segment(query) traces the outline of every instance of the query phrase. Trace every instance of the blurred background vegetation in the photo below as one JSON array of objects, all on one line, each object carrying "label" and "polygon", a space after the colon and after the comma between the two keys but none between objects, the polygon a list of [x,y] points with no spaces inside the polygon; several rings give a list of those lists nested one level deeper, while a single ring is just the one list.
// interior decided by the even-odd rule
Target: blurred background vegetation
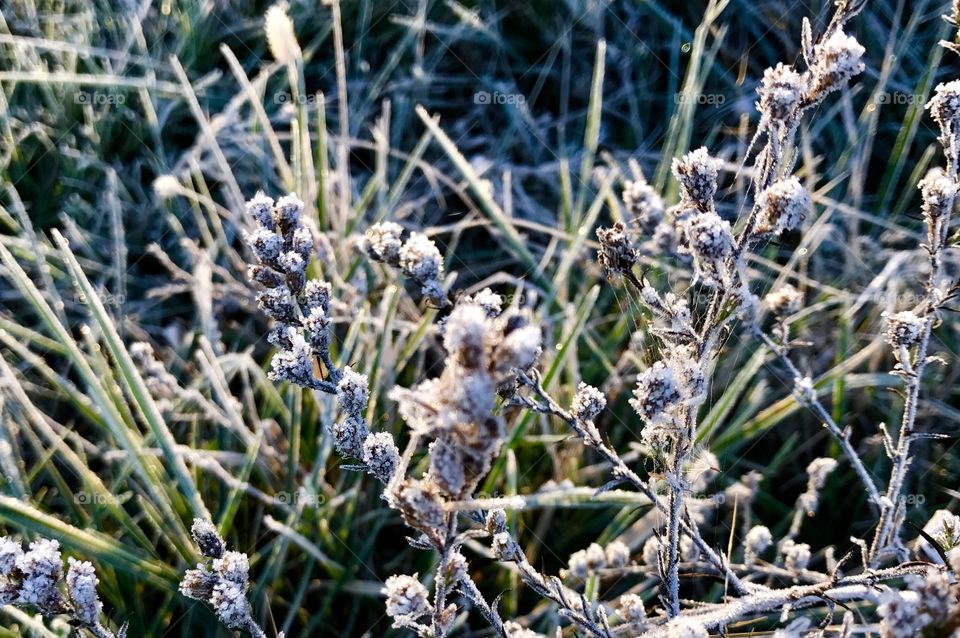
[{"label": "blurred background vegetation", "polygon": [[[285,629],[288,636],[388,635],[378,588],[391,573],[431,573],[433,556],[405,545],[402,521],[382,506],[374,480],[340,467],[323,428],[336,418],[331,401],[266,382],[267,327],[245,282],[241,203],[259,189],[275,195],[294,188],[309,196],[308,209],[330,240],[328,259],[318,268],[343,298],[337,333],[340,358],[372,374],[376,426],[403,432],[386,392],[436,373],[438,345],[416,291],[356,258],[351,241],[370,221],[388,218],[428,231],[441,244],[458,288],[485,285],[542,302],[549,386],[565,398],[582,378],[611,396],[600,428],[623,453],[638,441],[639,428],[626,402],[635,373],[654,357],[641,312],[626,290],[604,280],[594,263],[593,228],[624,215],[617,195],[630,157],[670,197],[669,160],[703,144],[725,160],[723,215],[737,215],[748,183],[741,168],[756,124],[755,88],[764,70],[778,61],[798,62],[802,17],[822,28],[831,3],[764,0],[458,2],[454,0],[290,2],[304,63],[295,70],[273,62],[262,30],[267,3],[223,0],[6,0],[0,6],[0,241],[5,250],[0,327],[1,530],[58,537],[67,551],[96,561],[108,615],[136,636],[214,635],[214,615],[176,592],[177,576],[195,559],[183,533],[194,511],[175,479],[193,483],[233,548],[251,553],[254,608],[269,632]],[[867,50],[865,74],[807,119],[797,139],[798,172],[814,193],[816,213],[798,233],[766,246],[752,262],[757,279],[770,284],[792,271],[809,305],[796,324],[806,347],[800,361],[879,477],[888,473],[877,424],[897,422],[900,405],[889,357],[878,339],[880,312],[910,306],[920,268],[917,180],[940,161],[925,103],[936,83],[960,74],[935,43],[949,34],[945,1],[872,0],[850,27]],[[702,419],[702,443],[719,457],[719,492],[752,469],[763,475],[754,518],[783,532],[810,459],[840,452],[816,419],[793,401],[784,372],[736,334],[729,336]],[[656,518],[630,503],[599,503],[582,494],[517,513],[518,534],[532,563],[557,574],[573,550],[619,537],[638,550]],[[951,438],[926,444],[912,471],[910,521],[918,525],[959,497],[960,463],[953,453],[960,407],[957,324],[950,318],[938,329],[936,350],[948,363],[932,372],[920,419]],[[603,485],[608,473],[556,423],[510,413],[511,442],[484,488],[486,495],[534,492],[546,484]],[[837,529],[868,535],[874,518],[847,464],[829,479],[817,521],[806,525],[801,538],[818,548],[837,541]],[[123,353],[134,340],[149,340],[178,384],[203,400],[176,399],[157,416]],[[478,557],[476,577],[490,598],[503,591],[503,615],[522,614],[544,632],[555,619],[509,575]],[[190,474],[177,477],[156,441],[167,430],[181,446]],[[733,523],[728,504],[719,509],[707,539],[725,549]],[[285,452],[279,465],[234,434],[237,427],[256,432],[260,443]],[[605,585],[604,592],[635,590],[655,599],[656,585],[640,577]],[[649,264],[648,277],[666,286],[675,263]],[[25,633],[23,618],[6,615],[0,634]],[[483,619],[471,614],[465,626],[483,636]],[[507,240],[506,226],[522,237],[526,252]],[[723,583],[684,596],[718,596]],[[433,131],[416,107],[440,118]],[[338,70],[338,15],[344,44]],[[850,547],[842,533],[837,556]]]}]

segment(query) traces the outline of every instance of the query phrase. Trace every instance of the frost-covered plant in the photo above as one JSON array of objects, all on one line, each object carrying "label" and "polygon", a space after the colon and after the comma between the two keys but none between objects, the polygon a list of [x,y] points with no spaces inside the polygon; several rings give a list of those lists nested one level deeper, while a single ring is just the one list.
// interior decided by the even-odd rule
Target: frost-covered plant
[{"label": "frost-covered plant", "polygon": [[247,554],[228,550],[216,527],[208,521],[199,518],[194,520],[191,530],[191,534],[205,561],[197,564],[197,568],[186,571],[180,583],[180,592],[186,597],[204,602],[211,606],[218,617],[228,628],[247,632],[255,638],[265,638],[266,634],[252,617],[247,595],[249,587],[249,562]]},{"label": "frost-covered plant", "polygon": [[[928,108],[939,125],[948,167],[921,182],[931,269],[924,302],[916,308],[886,314],[884,331],[908,395],[898,439],[881,430],[894,467],[885,494],[818,395],[816,382],[795,364],[795,316],[803,309],[804,291],[786,283],[761,298],[746,263],[752,250],[775,237],[799,230],[814,211],[811,196],[794,169],[798,154],[792,143],[804,116],[862,72],[864,48],[844,28],[862,7],[862,1],[837,0],[834,16],[816,41],[806,19],[801,41],[805,70],[783,63],[765,72],[758,88],[759,126],[753,143],[750,196],[740,220],[725,219],[718,204],[725,164],[704,146],[673,160],[672,173],[679,186],[679,201],[669,208],[633,163],[621,195],[628,219],[597,231],[599,265],[614,284],[631,286],[648,316],[658,355],[637,372],[629,403],[639,421],[642,449],[658,468],[644,477],[602,435],[595,422],[607,403],[598,388],[580,382],[571,401],[562,403],[548,393],[537,365],[544,339],[533,309],[506,301],[489,289],[470,295],[448,291],[442,254],[429,236],[386,221],[370,226],[356,246],[371,261],[396,269],[419,286],[423,298],[441,317],[434,328],[443,359],[438,375],[389,392],[408,429],[402,454],[389,432],[370,433],[367,378],[331,356],[333,286],[307,277],[314,240],[301,219],[302,205],[292,193],[276,202],[259,193],[246,207],[257,228],[245,236],[258,262],[250,269],[250,280],[263,287],[257,299],[274,322],[269,341],[280,349],[273,359],[271,378],[335,396],[343,417],[329,431],[337,450],[384,483],[384,499],[415,532],[411,545],[438,553],[430,591],[417,574],[389,576],[382,590],[393,626],[436,638],[452,632],[461,608],[453,594],[472,604],[502,637],[536,635],[518,622],[501,618],[496,602],[487,601],[472,578],[464,548],[483,536],[490,553],[583,633],[595,636],[701,637],[745,618],[780,610],[784,626],[776,635],[801,635],[811,626],[805,617],[788,622],[791,612],[826,601],[865,601],[876,604],[889,635],[947,624],[958,613],[953,582],[941,567],[909,562],[900,537],[904,513],[899,502],[910,461],[910,443],[923,435],[915,432],[916,402],[936,314],[956,291],[942,287],[942,263],[956,190],[960,85],[941,84]],[[840,460],[822,457],[808,464],[806,490],[798,497],[791,526],[780,538],[751,517],[760,474],[750,473],[713,498],[705,498],[718,459],[699,447],[699,409],[709,395],[714,360],[737,327],[771,353],[790,375],[794,398],[817,415],[851,464],[880,520],[872,545],[855,538],[864,571],[847,573],[852,553],[837,560],[831,548],[818,549],[797,541],[803,519],[817,515],[824,485]],[[559,577],[545,574],[529,563],[508,523],[507,509],[517,501],[481,498],[477,493],[507,436],[504,412],[517,407],[562,420],[609,468],[611,476],[598,495],[625,483],[645,498],[660,520],[634,562],[631,548],[619,540],[574,551]],[[653,613],[633,591],[623,594],[612,608],[587,595],[602,578],[638,569],[659,581],[660,609]],[[722,578],[731,592],[722,602],[686,606],[681,596],[681,569],[710,573]],[[742,519],[736,559],[706,541],[699,528],[711,516],[723,516],[723,502]],[[665,290],[635,272],[644,257],[664,252],[688,267],[688,275]],[[685,292],[696,289],[707,294],[706,311],[694,313]],[[931,589],[930,601],[922,603],[896,585],[906,580],[908,587]],[[843,636],[849,633],[853,617],[844,616]]]},{"label": "frost-covered plant", "polygon": [[66,616],[73,625],[83,629],[98,638],[112,638],[126,635],[125,625],[115,634],[101,623],[102,607],[97,591],[98,579],[91,563],[70,557],[65,575],[59,541],[42,538],[31,542],[25,551],[19,538],[0,537],[0,607],[7,605],[34,609],[46,616]]}]

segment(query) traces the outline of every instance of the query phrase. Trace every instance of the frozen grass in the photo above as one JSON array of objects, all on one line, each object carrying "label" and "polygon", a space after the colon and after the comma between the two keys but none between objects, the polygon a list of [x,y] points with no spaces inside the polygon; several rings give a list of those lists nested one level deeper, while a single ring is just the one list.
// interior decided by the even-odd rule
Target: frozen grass
[{"label": "frozen grass", "polygon": [[[568,403],[581,379],[598,386],[609,400],[596,425],[638,471],[654,470],[634,447],[641,430],[627,403],[636,375],[655,359],[635,296],[605,282],[595,260],[594,227],[622,219],[621,182],[633,157],[657,189],[676,199],[670,161],[701,144],[722,158],[727,201],[740,201],[753,175],[740,170],[756,123],[748,118],[763,69],[799,57],[800,12],[789,2],[527,4],[520,8],[450,2],[298,4],[290,8],[303,57],[275,63],[263,34],[264,5],[181,2],[119,6],[21,2],[4,4],[0,29],[1,272],[0,359],[0,521],[6,533],[58,539],[64,552],[96,563],[104,609],[115,629],[129,621],[130,635],[210,635],[218,625],[210,610],[179,595],[177,581],[199,558],[189,530],[192,518],[210,516],[231,548],[250,554],[252,614],[269,635],[384,635],[390,631],[380,590],[391,573],[434,573],[435,556],[407,546],[402,520],[383,506],[372,478],[343,468],[328,433],[335,420],[334,399],[267,380],[267,325],[246,282],[243,203],[256,190],[301,193],[308,222],[330,235],[329,255],[313,274],[332,280],[336,299],[365,287],[371,292],[333,310],[334,355],[370,377],[369,423],[400,438],[404,429],[387,391],[438,373],[442,355],[432,322],[437,314],[413,287],[353,252],[353,241],[370,223],[390,219],[437,240],[458,289],[484,288],[538,302],[544,332],[543,389]],[[909,306],[925,260],[916,184],[938,160],[935,126],[923,109],[937,82],[957,75],[936,41],[950,35],[942,2],[871,1],[850,28],[866,48],[867,71],[850,89],[835,95],[797,131],[798,174],[812,189],[815,210],[801,235],[787,235],[750,258],[750,277],[776,288],[787,279],[806,291],[807,305],[791,326],[813,344],[796,358],[836,423],[851,428],[870,475],[890,475],[876,423],[898,423],[903,402],[882,333],[881,313]],[[564,423],[529,412],[510,413],[506,445],[478,492],[489,499],[532,493],[509,520],[530,565],[556,575],[576,550],[621,539],[637,553],[660,519],[634,491],[533,492],[549,481],[602,486],[610,467],[570,438]],[[752,469],[763,474],[752,512],[780,538],[789,530],[808,461],[842,453],[817,417],[793,398],[791,375],[749,337],[727,337],[700,420],[699,443],[717,455],[720,491]],[[956,322],[947,314],[933,344],[949,365],[931,368],[917,418],[953,438],[920,442],[908,483],[907,521],[922,527],[938,508],[955,506],[960,466],[952,452],[958,415]],[[854,546],[833,528],[870,540],[876,519],[851,465],[842,463],[825,484],[816,521],[802,526],[799,538],[817,549],[836,542],[837,557]],[[474,578],[489,600],[501,593],[500,614],[548,629],[557,618],[514,574],[478,562]],[[603,582],[604,599],[632,588],[655,601],[656,581],[643,574]],[[728,511],[703,540],[722,551],[743,530]],[[145,376],[132,343],[149,340],[170,377]],[[684,599],[719,600],[725,583],[701,579],[684,586]],[[14,637],[40,621],[5,607],[0,633]],[[649,280],[665,284],[676,263],[643,263]],[[813,26],[821,29],[832,7],[819,2]],[[772,628],[777,614],[753,627]]]}]

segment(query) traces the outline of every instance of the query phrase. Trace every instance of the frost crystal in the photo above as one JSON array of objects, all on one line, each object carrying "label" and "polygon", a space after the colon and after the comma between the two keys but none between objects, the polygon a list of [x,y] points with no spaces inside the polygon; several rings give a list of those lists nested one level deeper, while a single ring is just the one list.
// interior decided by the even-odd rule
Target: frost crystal
[{"label": "frost crystal", "polygon": [[717,179],[721,161],[710,156],[705,146],[686,154],[681,158],[673,160],[672,167],[673,174],[680,183],[683,199],[696,205],[701,211],[712,210],[712,202],[717,190]]}]

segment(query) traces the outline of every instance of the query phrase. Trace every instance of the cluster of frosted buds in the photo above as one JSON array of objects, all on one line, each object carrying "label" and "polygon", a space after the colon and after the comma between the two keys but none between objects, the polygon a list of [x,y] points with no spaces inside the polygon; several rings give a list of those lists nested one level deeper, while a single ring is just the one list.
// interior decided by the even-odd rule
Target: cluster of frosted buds
[{"label": "cluster of frosted buds", "polygon": [[275,202],[261,192],[246,204],[247,214],[256,222],[256,229],[250,233],[244,231],[244,237],[259,262],[250,267],[249,278],[264,288],[257,296],[260,308],[275,321],[268,340],[280,349],[273,357],[270,378],[276,381],[288,381],[313,389],[328,389],[314,374],[314,357],[318,356],[325,362],[329,362],[329,318],[331,287],[329,283],[306,279],[306,270],[314,248],[313,233],[302,224],[303,203],[293,193]]},{"label": "cluster of frosted buds", "polygon": [[798,498],[798,505],[807,516],[814,516],[818,508],[819,502],[819,495],[825,485],[828,475],[837,467],[837,460],[830,458],[818,458],[810,462],[806,469],[808,476],[808,481],[806,491]]},{"label": "cluster of frosted buds", "polygon": [[[67,574],[64,579],[62,558],[57,540],[40,539],[30,543],[28,550],[24,551],[19,541],[9,537],[0,537],[0,605],[31,606],[46,615],[69,615],[72,624],[83,628],[99,638],[113,638],[114,634],[103,626],[100,621],[102,606],[96,590],[98,581],[91,563],[69,558]],[[60,584],[65,584],[66,598],[60,591]]]},{"label": "cluster of frosted buds", "polygon": [[608,544],[605,548],[597,543],[592,543],[587,549],[574,552],[569,558],[567,572],[570,576],[584,581],[590,575],[602,569],[615,569],[624,567],[630,562],[630,549],[623,541],[616,540]]},{"label": "cluster of frosted buds", "polygon": [[600,250],[598,254],[598,261],[608,277],[615,277],[630,271],[639,259],[639,253],[628,236],[627,231],[623,224],[618,222],[612,228],[598,228],[597,235],[600,245]]},{"label": "cluster of frosted buds", "polygon": [[862,59],[865,49],[854,37],[846,34],[840,29],[836,29],[826,38],[814,46],[811,72],[813,76],[811,94],[817,98],[821,98],[829,92],[840,89],[854,76],[862,72],[865,68]]},{"label": "cluster of frosted buds", "polygon": [[621,596],[618,602],[618,614],[623,622],[632,633],[639,634],[645,630],[647,622],[646,613],[643,600],[639,595],[633,594],[626,594]]},{"label": "cluster of frosted buds", "polygon": [[[656,572],[661,562],[661,554],[668,549],[658,536],[651,536],[644,544],[641,550],[641,558],[643,563]],[[678,551],[681,561],[688,563],[694,563],[698,561],[701,555],[699,546],[688,536],[683,536],[680,540]]]},{"label": "cluster of frosted buds", "polygon": [[[505,434],[503,419],[494,413],[498,391],[509,393],[516,385],[515,370],[529,370],[540,354],[542,340],[540,328],[532,323],[529,312],[513,309],[500,311],[501,301],[487,289],[478,295],[459,300],[442,325],[443,345],[447,353],[442,375],[409,389],[396,388],[390,396],[399,402],[400,413],[415,432],[433,441],[429,447],[429,470],[422,481],[402,480],[390,496],[393,505],[400,509],[408,523],[429,534],[429,529],[436,526],[425,515],[434,510],[437,500],[457,500],[469,495],[487,472]],[[415,503],[406,494],[413,485],[417,488],[410,493],[418,498]]]},{"label": "cluster of frosted buds", "polygon": [[663,438],[679,435],[680,417],[680,408],[684,406],[691,407],[700,404],[706,396],[706,380],[694,347],[677,345],[670,348],[665,361],[657,361],[639,376],[630,404],[645,423],[642,436],[649,443],[661,448],[667,441]]},{"label": "cluster of frosted buds", "polygon": [[766,69],[757,91],[759,99],[756,105],[765,123],[774,124],[788,129],[792,128],[800,111],[807,85],[807,76],[798,72],[793,66],[778,63],[776,67]]},{"label": "cluster of frosted buds", "polygon": [[756,229],[756,233],[780,235],[782,232],[794,229],[801,223],[811,206],[811,200],[806,190],[797,178],[792,177],[775,182],[758,196],[758,215]]},{"label": "cluster of frosted buds", "polygon": [[652,236],[663,219],[665,212],[665,205],[663,200],[656,191],[641,175],[635,180],[629,180],[625,182],[622,194],[622,199],[633,223],[646,236]]},{"label": "cluster of frosted buds", "polygon": [[689,252],[693,255],[696,278],[708,286],[724,286],[729,284],[724,261],[733,253],[734,241],[730,224],[714,212],[704,212],[692,216],[685,225],[685,231]]},{"label": "cluster of frosted buds", "polygon": [[750,529],[744,538],[743,544],[744,554],[744,563],[748,565],[754,563],[764,551],[771,546],[773,540],[771,532],[768,528],[762,525],[756,525]]},{"label": "cluster of frosted buds", "polygon": [[948,635],[957,625],[960,620],[960,605],[958,605],[957,594],[947,574],[935,568],[929,568],[925,574],[908,577],[905,591],[887,590],[881,595],[881,604],[876,608],[881,619],[881,638],[899,638],[903,636],[938,635]]},{"label": "cluster of frosted buds", "polygon": [[376,223],[368,229],[358,246],[372,259],[401,269],[404,274],[418,283],[421,287],[422,294],[438,306],[447,306],[448,301],[443,289],[444,264],[443,259],[435,243],[422,233],[412,232],[404,243],[401,238],[403,231],[402,227],[392,222]]},{"label": "cluster of frosted buds", "polygon": [[719,169],[722,165],[721,161],[710,156],[708,150],[704,147],[686,153],[682,158],[675,158],[672,163],[672,172],[681,185],[681,200],[705,212],[713,210],[713,201],[717,191],[717,182]]},{"label": "cluster of frosted buds", "polygon": [[391,575],[386,581],[381,591],[386,597],[386,613],[392,619],[394,628],[401,628],[410,629],[421,635],[429,635],[429,627],[421,624],[418,620],[433,613],[433,607],[429,600],[429,594],[427,590],[418,580],[418,574],[411,575]]},{"label": "cluster of frosted buds", "polygon": [[764,304],[777,318],[783,318],[798,312],[801,307],[803,299],[803,294],[790,284],[786,284],[766,295],[764,299]]},{"label": "cluster of frosted buds", "polygon": [[811,557],[811,549],[808,543],[797,543],[791,539],[786,539],[781,544],[780,549],[784,559],[784,565],[786,569],[792,572],[800,572],[806,570],[809,564]]},{"label": "cluster of frosted buds", "polygon": [[180,592],[186,597],[202,601],[210,605],[227,628],[247,631],[253,636],[262,638],[266,635],[252,618],[250,605],[246,597],[249,586],[249,560],[246,554],[234,551],[228,551],[216,528],[208,521],[196,518],[191,529],[192,536],[206,562],[197,564],[197,569],[187,570],[180,584]]}]

